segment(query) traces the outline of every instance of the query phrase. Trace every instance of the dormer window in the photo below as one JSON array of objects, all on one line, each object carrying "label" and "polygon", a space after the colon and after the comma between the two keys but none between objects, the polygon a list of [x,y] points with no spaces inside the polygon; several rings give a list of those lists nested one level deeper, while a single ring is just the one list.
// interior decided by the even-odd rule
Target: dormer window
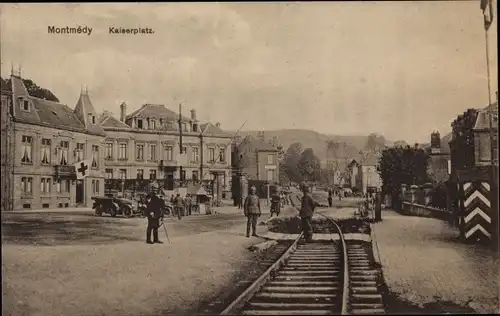
[{"label": "dormer window", "polygon": [[96,124],[96,117],[94,114],[92,117],[92,124]]},{"label": "dormer window", "polygon": [[23,98],[19,98],[20,100],[20,106],[23,111],[29,111],[30,109],[29,104],[29,100]]},{"label": "dormer window", "polygon": [[143,120],[141,119],[137,119],[137,128],[142,129],[143,129]]},{"label": "dormer window", "polygon": [[156,121],[155,120],[151,120],[150,123],[150,128],[152,129],[156,129]]},{"label": "dormer window", "polygon": [[193,132],[198,132],[198,124],[193,124],[193,128],[192,126]]}]

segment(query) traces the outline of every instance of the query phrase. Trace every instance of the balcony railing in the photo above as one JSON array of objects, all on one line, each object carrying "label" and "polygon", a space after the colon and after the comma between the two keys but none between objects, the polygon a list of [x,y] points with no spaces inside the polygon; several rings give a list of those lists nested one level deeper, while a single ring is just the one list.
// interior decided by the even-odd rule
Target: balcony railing
[{"label": "balcony railing", "polygon": [[76,173],[75,168],[73,165],[56,165],[54,166],[55,176],[56,178],[61,177],[76,177]]}]

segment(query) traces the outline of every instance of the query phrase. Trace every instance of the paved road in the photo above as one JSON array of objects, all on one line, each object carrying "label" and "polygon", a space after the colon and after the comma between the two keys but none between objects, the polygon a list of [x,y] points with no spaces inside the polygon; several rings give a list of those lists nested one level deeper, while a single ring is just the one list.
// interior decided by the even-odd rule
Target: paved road
[{"label": "paved road", "polygon": [[[145,239],[146,218],[127,218],[117,217],[113,218],[109,216],[95,217],[92,210],[70,209],[66,211],[44,212],[2,213],[2,242],[8,244],[35,244],[39,245],[90,244],[117,243],[131,241],[141,241]],[[171,216],[166,219],[169,237],[173,238],[217,230],[227,229],[244,223],[246,219],[235,207],[227,207],[218,215],[198,215],[183,217],[181,221]],[[165,238],[163,230],[160,235]]]}]

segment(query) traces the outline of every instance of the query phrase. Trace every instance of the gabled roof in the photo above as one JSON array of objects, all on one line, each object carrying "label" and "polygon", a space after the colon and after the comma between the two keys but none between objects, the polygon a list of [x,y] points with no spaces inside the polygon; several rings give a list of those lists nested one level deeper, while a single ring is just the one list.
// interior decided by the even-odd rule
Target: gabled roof
[{"label": "gabled roof", "polygon": [[276,152],[280,151],[271,144],[264,141],[256,138],[251,135],[247,135],[240,144],[240,146],[249,146],[253,148],[253,149],[257,151],[262,151]]},{"label": "gabled roof", "polygon": [[[162,104],[143,104],[139,109],[133,112],[126,116],[126,119],[137,117],[166,118],[174,120],[179,120],[179,114],[167,108]],[[190,119],[182,115],[182,121],[190,121]]]},{"label": "gabled roof", "polygon": [[[86,129],[84,123],[71,108],[64,104],[30,96],[20,77],[11,75],[11,79],[13,100],[13,116],[15,121],[31,124],[46,126],[58,129],[63,129],[83,133],[88,132],[92,134],[104,135],[103,129]],[[28,100],[30,104],[30,110],[26,111],[22,110],[20,101]]]},{"label": "gabled roof", "polygon": [[[74,112],[76,115],[84,125],[86,129],[90,132],[94,134],[104,134],[104,131],[100,125],[100,123],[97,119],[98,116],[93,106],[87,91],[81,91],[81,93],[74,110]],[[96,117],[96,122],[94,125],[89,119],[89,114]]]},{"label": "gabled roof", "polygon": [[498,129],[498,103],[495,103],[491,105],[485,108],[486,109],[479,110],[473,130],[477,131],[480,130],[489,130],[489,126],[490,122],[489,123],[490,115],[490,111],[493,111],[492,122],[492,126],[493,130]]},{"label": "gabled roof", "polygon": [[365,158],[363,163],[362,164],[362,165],[369,166],[373,166],[378,165],[378,155],[371,153],[369,153]]},{"label": "gabled roof", "polygon": [[221,129],[217,126],[209,122],[210,123],[205,123],[200,125],[200,128],[202,135],[206,136],[221,135],[228,135],[230,134],[226,132]]},{"label": "gabled roof", "polygon": [[113,117],[112,115],[102,115],[100,118],[100,123],[102,128],[104,129],[109,128],[113,128],[130,129],[130,126]]}]

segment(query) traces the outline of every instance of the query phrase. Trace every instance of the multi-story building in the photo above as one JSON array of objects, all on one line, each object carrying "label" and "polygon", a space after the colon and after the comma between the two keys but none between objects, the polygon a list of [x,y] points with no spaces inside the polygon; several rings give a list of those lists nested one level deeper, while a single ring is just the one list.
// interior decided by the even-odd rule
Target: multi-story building
[{"label": "multi-story building", "polygon": [[246,196],[248,184],[256,185],[260,195],[267,195],[265,185],[277,185],[279,182],[279,151],[277,148],[277,138],[269,142],[265,142],[263,133],[260,133],[259,137],[256,138],[250,135],[241,140],[237,139],[233,145],[232,153],[233,157],[233,163],[232,192],[235,197]]},{"label": "multi-story building", "polygon": [[[2,177],[12,177],[13,189],[9,194],[13,201],[13,209],[48,208],[78,206],[91,206],[91,196],[102,195],[104,191],[104,173],[101,141],[104,139],[104,132],[100,125],[97,115],[87,92],[82,91],[73,111],[67,105],[31,96],[25,86],[21,77],[11,74],[11,93],[8,97],[12,104],[10,114],[12,121],[12,161],[8,171],[2,170]],[[82,180],[77,180],[74,164],[90,158],[91,164],[88,176]]]},{"label": "multi-story building", "polygon": [[1,112],[0,116],[1,122],[0,148],[1,158],[1,190],[2,194],[1,203],[1,211],[11,211],[13,208],[13,188],[14,190],[12,173],[14,157],[13,144],[13,138],[12,119],[10,112],[12,109],[12,92],[1,90]]},{"label": "multi-story building", "polygon": [[380,189],[382,186],[382,181],[380,176],[377,170],[378,161],[378,157],[376,153],[368,153],[361,161],[361,162],[357,164],[358,170],[356,173],[356,189],[364,194],[368,192],[368,187],[374,187]]},{"label": "multi-story building", "polygon": [[431,133],[431,140],[429,148],[427,148],[427,152],[429,156],[428,169],[428,173],[433,182],[440,183],[448,180],[449,176],[449,169],[450,153],[443,150],[441,144],[441,140],[440,133],[438,131]]},{"label": "multi-story building", "polygon": [[107,179],[119,180],[123,185],[122,189],[131,189],[141,180],[147,183],[155,181],[166,191],[172,191],[179,187],[184,187],[189,183],[211,182],[213,179],[218,184],[215,188],[217,196],[229,191],[229,183],[231,160],[230,152],[231,144],[231,135],[221,130],[219,124],[214,125],[210,123],[200,124],[196,117],[196,111],[192,110],[189,118],[178,114],[161,104],[144,104],[137,110],[129,114],[126,113],[126,104],[122,103],[120,107],[120,116],[119,120],[109,113],[103,113],[100,119],[102,125],[106,133],[106,138],[104,146],[105,171]]}]

